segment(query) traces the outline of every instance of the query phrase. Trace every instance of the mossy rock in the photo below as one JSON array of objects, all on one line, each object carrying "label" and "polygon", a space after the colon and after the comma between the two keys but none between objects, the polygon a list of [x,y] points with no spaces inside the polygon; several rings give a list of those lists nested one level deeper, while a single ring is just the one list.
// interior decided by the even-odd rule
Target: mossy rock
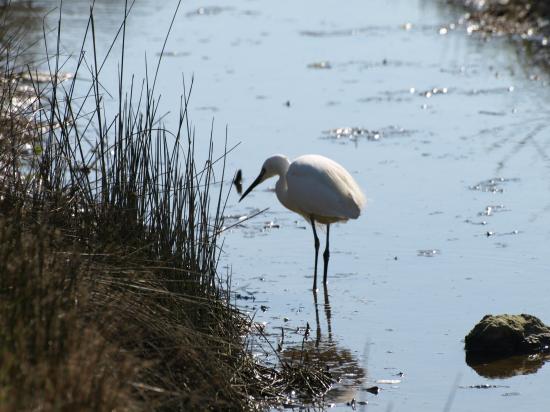
[{"label": "mossy rock", "polygon": [[479,356],[502,357],[524,354],[528,354],[549,352],[550,344],[550,327],[546,326],[541,320],[534,316],[526,314],[514,315],[503,314],[501,315],[486,315],[470,332],[465,338],[465,349],[468,354],[474,354]]}]

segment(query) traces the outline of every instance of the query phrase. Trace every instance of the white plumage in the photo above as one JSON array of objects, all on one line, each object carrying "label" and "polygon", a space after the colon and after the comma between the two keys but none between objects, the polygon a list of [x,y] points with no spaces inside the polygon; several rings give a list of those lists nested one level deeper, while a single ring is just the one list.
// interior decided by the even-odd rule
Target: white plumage
[{"label": "white plumage", "polygon": [[327,271],[329,255],[329,229],[331,223],[340,222],[358,218],[366,202],[365,196],[351,175],[341,165],[330,159],[319,155],[304,155],[297,158],[291,163],[285,155],[273,155],[264,162],[260,174],[242,196],[240,201],[256,186],[268,178],[278,175],[279,179],[276,184],[276,193],[279,200],[285,207],[301,215],[312,224],[315,242],[315,259],[314,290],[316,290],[317,266],[319,243],[315,227],[316,222],[327,225],[327,237],[324,255],[324,284],[327,284]]}]

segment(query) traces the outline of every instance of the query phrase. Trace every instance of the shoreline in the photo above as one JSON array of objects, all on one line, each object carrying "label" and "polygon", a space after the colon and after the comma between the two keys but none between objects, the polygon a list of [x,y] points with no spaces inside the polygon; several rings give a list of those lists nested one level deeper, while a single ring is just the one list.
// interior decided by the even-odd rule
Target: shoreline
[{"label": "shoreline", "polygon": [[506,36],[516,43],[529,59],[546,70],[550,70],[550,4],[534,0],[509,0],[505,1],[493,0],[447,0],[451,5],[458,7],[466,12],[463,17],[468,25],[468,33],[480,33],[483,37],[494,36]]}]

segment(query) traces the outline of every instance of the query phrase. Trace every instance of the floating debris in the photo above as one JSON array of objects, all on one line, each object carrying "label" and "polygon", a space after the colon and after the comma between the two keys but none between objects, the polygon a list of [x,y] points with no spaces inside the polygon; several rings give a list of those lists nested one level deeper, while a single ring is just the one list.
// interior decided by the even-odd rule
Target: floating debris
[{"label": "floating debris", "polygon": [[[364,34],[382,34],[390,32],[395,29],[395,26],[389,25],[371,25],[367,26],[332,30],[302,30],[299,35],[311,37],[331,37],[354,36]],[[410,30],[414,27],[416,29],[427,33],[432,32],[440,27],[432,24],[422,24],[414,25],[410,22],[406,22],[399,27],[405,30]]]},{"label": "floating debris", "polygon": [[[439,88],[435,87],[418,93],[418,95],[428,98],[431,98],[432,96],[446,94],[450,91],[447,87],[443,87]],[[410,88],[408,93],[414,94],[416,90],[414,89],[416,88]]]},{"label": "floating debris", "polygon": [[372,25],[374,26],[369,26],[353,28],[346,29],[326,30],[304,30],[299,33],[303,36],[314,37],[331,37],[352,36],[357,35],[362,33],[386,31],[390,28],[383,26],[376,26]]},{"label": "floating debris", "polygon": [[441,251],[437,249],[426,249],[422,250],[418,250],[417,252],[417,256],[426,257],[434,257],[442,253],[441,252]]},{"label": "floating debris", "polygon": [[398,379],[380,379],[382,380],[377,380],[376,383],[379,384],[391,385],[400,384],[402,381]]},{"label": "floating debris", "polygon": [[463,389],[486,389],[505,388],[509,388],[510,386],[505,385],[485,384],[475,384],[477,385],[459,386],[459,387]]},{"label": "floating debris", "polygon": [[369,140],[375,141],[380,139],[380,132],[363,128],[355,127],[344,127],[342,128],[337,128],[328,130],[323,132],[330,138],[340,139],[347,138],[353,140],[357,139],[359,137],[363,137]]},{"label": "floating debris", "polygon": [[412,87],[408,89],[390,90],[381,91],[376,95],[364,97],[357,100],[362,103],[381,102],[407,102],[412,101],[414,96],[416,93],[416,88]]},{"label": "floating debris", "polygon": [[180,57],[189,56],[190,54],[189,52],[177,51],[165,51],[163,52],[157,52],[157,56],[172,57]]},{"label": "floating debris", "polygon": [[373,386],[365,389],[366,391],[373,394],[378,395],[381,389],[381,388],[377,386]]},{"label": "floating debris", "polygon": [[351,36],[356,33],[354,29],[343,29],[341,30],[334,30],[330,31],[318,30],[305,30],[300,32],[301,36],[316,37],[331,37],[336,36],[334,37],[345,36]]},{"label": "floating debris", "polygon": [[502,111],[499,112],[495,111],[484,110],[480,110],[479,109],[478,114],[492,116],[506,116],[507,114],[506,112]]},{"label": "floating debris", "polygon": [[500,94],[504,94],[512,92],[515,90],[514,86],[510,86],[506,87],[499,87],[483,89],[473,89],[465,93],[467,95],[479,95]]},{"label": "floating debris", "polygon": [[472,190],[484,192],[495,193],[501,193],[505,191],[501,186],[506,183],[519,181],[519,178],[506,178],[498,177],[496,178],[488,179],[480,182],[474,185],[469,187],[471,191]]},{"label": "floating debris", "polygon": [[197,107],[196,110],[201,111],[206,111],[217,112],[220,110],[215,106],[200,106],[202,107]]},{"label": "floating debris", "polygon": [[474,225],[483,225],[483,226],[488,224],[488,222],[484,220],[479,222],[473,221],[469,219],[467,219],[463,222],[468,223]]},{"label": "floating debris", "polygon": [[483,212],[479,212],[478,215],[481,216],[491,216],[495,213],[497,212],[501,212],[506,210],[504,205],[500,204],[502,205],[490,205],[486,206]]},{"label": "floating debris", "polygon": [[234,9],[231,7],[227,7],[212,6],[208,7],[200,7],[193,11],[187,13],[186,15],[187,17],[204,16],[208,16],[217,15],[223,12],[229,11]]},{"label": "floating debris", "polygon": [[280,225],[273,222],[274,221],[268,221],[270,222],[266,222],[263,227],[265,229],[279,229],[280,227]]},{"label": "floating debris", "polygon": [[27,72],[20,72],[19,77],[23,80],[28,81],[34,83],[49,83],[55,80],[59,83],[68,80],[73,79],[75,73],[65,72],[59,72],[55,75],[48,72],[41,72],[33,71]]},{"label": "floating debris", "polygon": [[358,67],[359,70],[367,70],[375,68],[386,67],[410,67],[408,68],[416,67],[420,67],[418,63],[413,61],[397,60],[385,58],[380,59],[382,60],[352,60],[338,64],[343,67],[349,66],[353,66]]},{"label": "floating debris", "polygon": [[234,295],[237,300],[250,300],[254,301],[255,300],[255,296],[253,295],[245,295],[238,293]]},{"label": "floating debris", "polygon": [[330,129],[323,132],[325,138],[332,139],[338,139],[336,140],[345,139],[355,141],[361,138],[371,141],[377,141],[384,137],[405,136],[410,136],[415,132],[396,126],[389,126],[381,129],[374,130],[358,127],[346,127]]},{"label": "floating debris", "polygon": [[225,219],[236,220],[240,221],[244,220],[248,217],[247,215],[235,214],[232,214],[228,215],[224,215],[224,217]]},{"label": "floating debris", "polygon": [[322,61],[320,62],[315,62],[307,65],[308,68],[317,69],[331,69],[332,67],[329,61]]},{"label": "floating debris", "polygon": [[[517,235],[521,233],[519,230],[511,230],[513,231],[499,233],[492,231],[488,231],[484,234],[486,237],[501,236],[510,236]],[[499,244],[502,245],[506,245],[504,244]]]},{"label": "floating debris", "polygon": [[227,215],[223,217],[227,221],[231,221],[232,223],[227,226],[222,227],[222,231],[224,231],[234,227],[239,227],[244,226],[242,223],[249,219],[249,215]]}]

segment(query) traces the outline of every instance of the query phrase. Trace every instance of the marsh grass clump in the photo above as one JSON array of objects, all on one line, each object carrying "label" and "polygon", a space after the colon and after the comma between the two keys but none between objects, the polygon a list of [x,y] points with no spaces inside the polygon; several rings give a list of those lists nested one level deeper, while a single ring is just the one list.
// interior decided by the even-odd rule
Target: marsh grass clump
[{"label": "marsh grass clump", "polygon": [[[83,60],[83,52],[71,77],[62,73],[59,52],[48,58],[50,71],[39,76],[28,66],[18,64],[19,46],[6,36],[2,42],[3,54],[0,104],[0,245],[1,261],[0,408],[15,410],[45,409],[80,410],[133,409],[137,407],[175,410],[232,407],[244,402],[240,391],[231,380],[237,357],[246,356],[241,340],[247,323],[228,302],[226,286],[216,272],[219,250],[217,242],[222,223],[223,203],[223,164],[217,177],[212,140],[207,138],[208,156],[203,164],[195,161],[195,140],[186,114],[190,91],[184,95],[177,132],[171,134],[159,124],[154,90],[145,79],[136,98],[132,87],[127,95],[119,90],[119,111],[110,118],[103,105],[97,66],[87,66],[93,83],[85,96],[76,96]],[[93,44],[93,13],[88,23]],[[217,193],[211,193],[214,178],[219,184]]]},{"label": "marsh grass clump", "polygon": [[20,217],[15,212],[8,217],[5,212],[0,219],[0,388],[0,406],[2,410],[113,410],[123,406],[131,408],[133,403],[131,389],[125,382],[126,377],[133,374],[138,364],[130,355],[119,358],[117,348],[102,335],[99,323],[86,321],[87,317],[94,316],[95,312],[89,291],[92,279],[84,260],[71,246],[66,244],[58,230],[27,221],[28,227],[22,227]]},{"label": "marsh grass clump", "polygon": [[[278,369],[261,366],[247,350],[245,338],[253,323],[230,304],[229,278],[220,276],[218,266],[224,206],[226,201],[224,167],[228,147],[216,157],[211,134],[206,140],[196,137],[187,112],[192,87],[184,88],[176,128],[168,131],[162,124],[155,90],[156,76],[137,84],[132,76],[125,91],[124,48],[126,21],[121,22],[119,34],[123,46],[119,72],[118,109],[113,114],[106,109],[100,76],[102,64],[96,53],[93,8],[73,74],[62,73],[66,63],[59,52],[63,21],[59,19],[55,52],[47,57],[47,71],[43,74],[18,58],[23,47],[18,36],[10,36],[10,29],[0,35],[0,272],[0,410],[238,410],[255,409],[283,399],[282,389],[277,393],[270,389],[276,376],[277,383],[288,378]],[[197,161],[196,147],[207,148],[205,161]],[[82,94],[81,77],[90,85]]]},{"label": "marsh grass clump", "polygon": [[[343,363],[347,363],[351,358],[346,356],[342,358],[332,343],[321,343],[319,334],[315,340],[310,335],[310,327],[308,323],[303,333],[301,344],[295,346],[291,343],[285,344],[284,333],[280,338],[277,350],[272,346],[263,326],[254,324],[256,331],[252,336],[265,342],[271,350],[264,353],[267,357],[276,358],[277,368],[270,367],[256,362],[245,369],[251,369],[259,383],[257,396],[268,405],[275,405],[296,408],[323,408],[325,404],[325,396],[335,383],[339,382],[339,367]],[[255,346],[262,348],[262,344]],[[247,343],[251,344],[252,340]]]}]

